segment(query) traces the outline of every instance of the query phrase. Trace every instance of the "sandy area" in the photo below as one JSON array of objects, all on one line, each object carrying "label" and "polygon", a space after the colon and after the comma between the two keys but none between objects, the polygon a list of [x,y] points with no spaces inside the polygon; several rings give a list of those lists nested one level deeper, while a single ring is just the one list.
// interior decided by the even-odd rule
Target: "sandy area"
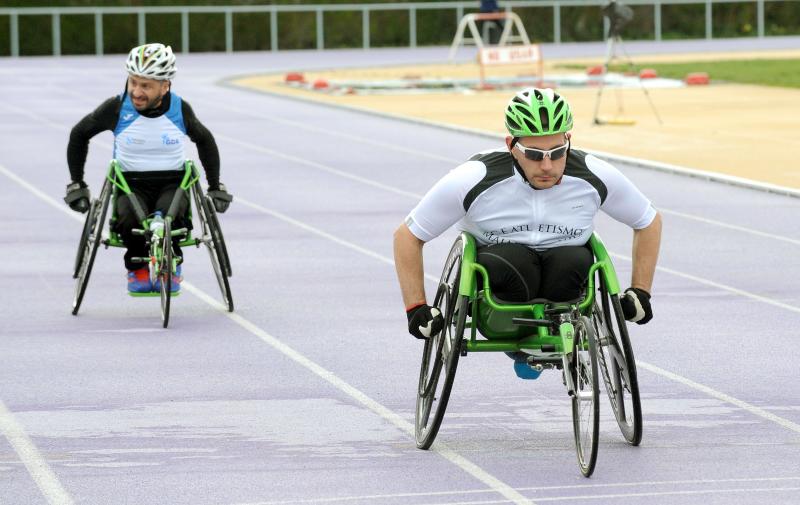
[{"label": "sandy area", "polygon": [[[560,90],[572,104],[576,117],[573,140],[577,146],[742,177],[800,189],[800,164],[793,152],[800,144],[800,89],[794,89],[713,83],[709,85],[672,89],[649,89],[650,96],[662,120],[660,124],[641,89],[604,89],[599,116],[606,118],[621,117],[634,120],[634,125],[592,125],[592,119],[597,98],[597,89],[564,88]],[[291,88],[283,84],[284,74],[246,77],[233,81],[236,85],[362,108],[498,133],[504,132],[502,112],[510,96],[509,91],[485,91],[465,93],[433,94],[336,95]],[[478,77],[478,66],[473,64],[430,65],[305,73],[305,79],[311,82],[319,78],[335,80],[363,79],[368,80],[422,77]],[[800,50],[727,54],[638,56],[636,61],[692,61],[740,58],[800,58]],[[531,73],[529,68],[511,67],[493,67],[489,75],[523,75]],[[566,73],[563,69],[554,70],[552,66],[559,62],[548,61],[544,73]],[[579,61],[587,66],[602,62],[588,59]]]}]

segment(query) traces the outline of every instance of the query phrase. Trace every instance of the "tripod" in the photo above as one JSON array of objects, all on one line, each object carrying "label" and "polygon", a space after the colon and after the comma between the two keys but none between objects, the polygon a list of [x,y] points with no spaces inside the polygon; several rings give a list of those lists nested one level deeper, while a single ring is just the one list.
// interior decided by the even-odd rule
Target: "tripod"
[{"label": "tripod", "polygon": [[[621,49],[629,69],[635,68],[632,60],[625,50],[622,41],[622,37],[613,30],[607,39],[606,58],[603,67],[603,79],[598,87],[594,114],[593,123],[597,125],[604,124],[633,124],[633,120],[602,120],[598,116],[602,94],[608,69],[615,59],[619,59],[616,53],[617,45]],[[659,125],[663,124],[647,89],[643,84],[641,78],[637,72],[637,77],[640,87],[648,101],[651,108],[658,121]],[[622,103],[620,95],[617,93],[617,110],[618,118],[622,111]]]}]

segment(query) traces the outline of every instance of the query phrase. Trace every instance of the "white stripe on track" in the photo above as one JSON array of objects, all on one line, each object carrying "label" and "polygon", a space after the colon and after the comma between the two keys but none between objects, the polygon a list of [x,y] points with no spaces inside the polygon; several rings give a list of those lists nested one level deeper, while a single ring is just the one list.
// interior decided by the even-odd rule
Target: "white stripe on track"
[{"label": "white stripe on track", "polygon": [[[691,485],[758,483],[777,483],[789,481],[799,481],[800,477],[766,477],[764,478],[705,479],[628,482],[595,484],[519,487],[518,491],[533,491],[537,492],[561,490],[570,490],[583,491],[592,489],[667,486],[674,487],[678,486]],[[435,491],[427,492],[360,495],[307,499],[296,499],[238,503],[230,505],[300,505],[310,503],[320,504],[352,501],[379,500],[419,497],[425,498],[442,497],[461,495],[468,495],[485,494],[492,491],[483,489],[471,489],[469,490]],[[704,490],[709,493],[726,490],[717,488]],[[630,496],[624,493],[615,493],[621,496]],[[539,498],[540,502],[546,498]]]},{"label": "white stripe on track", "polygon": [[37,448],[25,432],[23,427],[17,421],[0,398],[0,431],[7,438],[39,489],[50,505],[72,505],[74,502]]},{"label": "white stripe on track", "polygon": [[[283,354],[306,368],[367,408],[394,425],[404,432],[414,437],[414,426],[392,411],[374,400],[333,373],[304,356],[265,331],[239,314],[227,312],[227,307],[190,283],[185,281],[181,284],[190,292],[211,306],[217,309],[237,324]],[[534,501],[529,500],[514,489],[442,443],[437,443],[437,447],[430,451],[440,455],[495,491],[507,499],[502,501],[522,505],[536,505]],[[70,217],[82,221],[82,216],[72,211],[65,205],[60,205],[54,199],[0,165],[0,172],[32,192],[36,196]],[[41,490],[49,498],[52,488],[60,485],[54,474],[50,471],[53,481],[43,481],[49,485]],[[300,225],[307,230],[314,230],[314,228],[293,219],[292,224]],[[39,474],[35,474],[27,462],[26,467],[39,485]],[[40,457],[38,461],[34,460],[39,467],[43,466],[49,470],[45,461]],[[27,461],[28,453],[20,453],[18,448],[18,452],[23,461]],[[71,505],[71,501],[50,502],[61,505]],[[360,252],[365,254],[369,251],[352,244]],[[382,259],[381,255],[372,252],[371,257]],[[5,417],[0,409],[0,422]],[[32,442],[29,447],[37,454]],[[272,213],[276,217],[283,216],[278,213]]]}]

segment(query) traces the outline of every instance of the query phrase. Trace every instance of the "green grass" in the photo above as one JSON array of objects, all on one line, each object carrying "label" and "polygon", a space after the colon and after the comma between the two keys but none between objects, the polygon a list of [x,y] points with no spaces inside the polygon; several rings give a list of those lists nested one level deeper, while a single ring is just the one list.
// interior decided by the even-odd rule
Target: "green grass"
[{"label": "green grass", "polygon": [[[655,69],[659,77],[682,79],[689,73],[696,72],[707,72],[712,81],[794,88],[800,88],[800,59],[761,59],[757,60],[743,60],[712,62],[662,63],[649,63],[634,61],[636,70],[647,68]],[[628,70],[628,65],[612,65],[610,70],[620,72]],[[560,65],[561,68],[582,69],[587,66],[583,65]]]}]

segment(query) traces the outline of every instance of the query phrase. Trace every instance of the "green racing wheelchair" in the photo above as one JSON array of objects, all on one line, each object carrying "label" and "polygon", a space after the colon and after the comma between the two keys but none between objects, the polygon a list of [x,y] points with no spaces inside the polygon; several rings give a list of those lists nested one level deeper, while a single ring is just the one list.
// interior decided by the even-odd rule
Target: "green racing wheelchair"
[{"label": "green racing wheelchair", "polygon": [[[73,277],[76,281],[72,314],[77,315],[84,297],[98,248],[102,244],[106,247],[125,247],[121,238],[114,230],[113,224],[115,217],[112,209],[108,237],[103,238],[103,230],[109,205],[114,209],[114,204],[120,192],[129,195],[138,220],[142,225],[141,229],[133,230],[134,234],[144,235],[149,248],[149,258],[136,258],[150,264],[152,280],[160,286],[158,293],[131,294],[135,296],[159,296],[161,300],[161,314],[164,329],[168,326],[171,298],[178,293],[172,292],[172,276],[182,259],[174,254],[173,239],[178,238],[180,247],[195,246],[205,246],[209,253],[213,269],[222,294],[223,301],[228,311],[233,312],[233,299],[229,282],[232,272],[229,256],[213,202],[202,190],[199,170],[192,161],[187,160],[184,165],[185,174],[164,219],[163,227],[158,227],[151,231],[150,225],[153,218],[145,213],[136,195],[131,192],[118,162],[112,159],[98,198],[92,200],[82,231],[74,266]],[[193,236],[187,228],[172,229],[181,197],[186,193],[191,194],[187,218],[189,223],[193,219],[192,202],[199,221],[199,227],[195,227],[196,232]]]},{"label": "green racing wheelchair", "polygon": [[593,473],[597,457],[599,422],[599,382],[602,377],[614,415],[625,440],[634,447],[640,443],[642,435],[642,417],[635,361],[619,299],[620,289],[614,268],[607,251],[597,234],[593,234],[589,243],[596,261],[591,267],[582,299],[566,303],[555,303],[541,299],[511,304],[499,301],[492,295],[487,270],[476,261],[477,247],[473,236],[463,231],[453,245],[445,263],[433,304],[440,310],[444,319],[444,329],[426,341],[420,371],[415,416],[416,445],[421,449],[428,449],[437,435],[446,410],[460,357],[472,352],[526,352],[528,364],[535,370],[560,370],[571,402],[575,446],[581,473],[588,478]]}]

